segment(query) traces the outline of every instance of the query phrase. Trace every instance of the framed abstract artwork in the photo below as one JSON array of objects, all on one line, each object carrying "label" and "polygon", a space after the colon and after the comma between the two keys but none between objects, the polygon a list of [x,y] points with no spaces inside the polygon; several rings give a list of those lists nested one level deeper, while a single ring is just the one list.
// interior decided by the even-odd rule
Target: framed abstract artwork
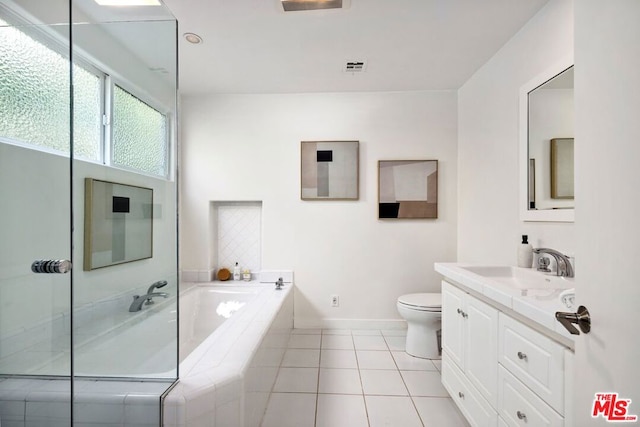
[{"label": "framed abstract artwork", "polygon": [[438,206],[438,160],[381,160],[378,164],[378,182],[379,186],[378,205],[378,219],[417,219],[426,218],[433,219],[437,218]]},{"label": "framed abstract artwork", "polygon": [[359,196],[359,141],[301,141],[301,200],[357,200]]}]

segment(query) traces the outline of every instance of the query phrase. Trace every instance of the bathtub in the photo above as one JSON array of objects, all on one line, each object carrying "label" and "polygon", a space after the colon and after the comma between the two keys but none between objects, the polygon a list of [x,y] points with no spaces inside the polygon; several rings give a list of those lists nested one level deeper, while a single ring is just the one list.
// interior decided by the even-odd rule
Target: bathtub
[{"label": "bathtub", "polygon": [[180,349],[179,379],[175,386],[167,393],[163,401],[163,427],[208,426],[258,427],[260,423],[293,327],[293,295],[291,283],[287,283],[282,290],[275,290],[273,283],[263,284],[255,282],[227,285],[222,285],[205,283],[182,283],[183,289],[180,296]]},{"label": "bathtub", "polygon": [[[176,330],[175,325],[178,313],[175,309],[175,296],[166,300],[157,298],[153,307],[146,306],[138,313],[121,312],[127,319],[106,333],[93,337],[87,343],[77,346],[75,354],[75,375],[80,376],[95,376],[99,377],[172,379],[177,377],[176,366]],[[180,294],[179,353],[179,363],[183,363],[200,346],[226,321],[250,304],[251,300],[267,287],[257,285],[241,286],[219,286],[186,284]],[[75,336],[89,335],[94,328],[91,324],[78,328]],[[126,361],[126,365],[111,363],[115,359]]]}]

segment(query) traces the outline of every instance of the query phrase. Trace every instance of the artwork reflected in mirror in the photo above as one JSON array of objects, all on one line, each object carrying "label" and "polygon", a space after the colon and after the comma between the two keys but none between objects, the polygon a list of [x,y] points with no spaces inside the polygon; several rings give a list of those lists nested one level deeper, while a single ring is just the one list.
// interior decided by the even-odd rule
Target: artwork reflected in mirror
[{"label": "artwork reflected in mirror", "polygon": [[148,258],[152,257],[153,214],[153,189],[140,187],[89,178],[85,178],[85,211],[84,270],[86,271]]},{"label": "artwork reflected in mirror", "polygon": [[528,209],[542,210],[569,209],[574,207],[573,172],[574,100],[573,65],[528,92],[528,127],[527,131],[529,167],[528,180]]},{"label": "artwork reflected in mirror", "polygon": [[574,199],[574,138],[553,138],[551,142],[551,198],[556,199]]}]

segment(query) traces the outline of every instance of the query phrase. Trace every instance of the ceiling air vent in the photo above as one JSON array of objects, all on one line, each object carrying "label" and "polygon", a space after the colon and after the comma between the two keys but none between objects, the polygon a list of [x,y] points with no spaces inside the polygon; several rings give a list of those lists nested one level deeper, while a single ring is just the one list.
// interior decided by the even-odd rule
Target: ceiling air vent
[{"label": "ceiling air vent", "polygon": [[285,12],[296,11],[314,10],[327,9],[338,9],[343,8],[343,0],[281,0],[282,5]]},{"label": "ceiling air vent", "polygon": [[348,61],[344,69],[344,72],[351,73],[360,73],[366,71],[366,65],[365,61]]}]

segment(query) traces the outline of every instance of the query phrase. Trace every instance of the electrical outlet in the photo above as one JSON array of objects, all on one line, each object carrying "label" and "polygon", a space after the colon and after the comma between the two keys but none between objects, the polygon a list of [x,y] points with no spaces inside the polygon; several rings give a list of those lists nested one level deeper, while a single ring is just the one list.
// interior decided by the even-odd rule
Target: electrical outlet
[{"label": "electrical outlet", "polygon": [[332,295],[331,298],[331,307],[339,307],[339,296],[337,295]]}]

